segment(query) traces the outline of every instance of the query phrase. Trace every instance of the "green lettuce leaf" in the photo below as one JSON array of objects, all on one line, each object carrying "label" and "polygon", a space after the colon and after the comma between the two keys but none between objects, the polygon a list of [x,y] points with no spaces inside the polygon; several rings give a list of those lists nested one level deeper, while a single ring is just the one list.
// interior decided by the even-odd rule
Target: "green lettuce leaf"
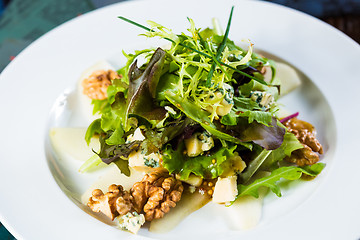
[{"label": "green lettuce leaf", "polygon": [[260,167],[263,163],[268,157],[271,154],[272,150],[269,150],[263,149],[248,165],[244,171],[239,175],[239,179],[241,183],[247,183],[249,180],[255,173]]},{"label": "green lettuce leaf", "polygon": [[93,106],[93,110],[92,114],[101,113],[106,112],[111,110],[110,103],[109,105],[108,99],[101,100],[93,99],[91,103]]},{"label": "green lettuce leaf", "polygon": [[279,91],[277,87],[273,86],[269,86],[258,82],[259,81],[252,80],[248,83],[244,84],[241,86],[239,88],[241,95],[248,97],[250,96],[251,91],[261,91],[266,92],[270,94],[274,97],[275,100],[277,100],[279,95]]},{"label": "green lettuce leaf", "polygon": [[272,113],[267,111],[263,111],[263,109],[256,102],[249,98],[241,97],[235,97],[233,98],[234,102],[234,105],[230,113],[222,117],[221,122],[222,124],[231,126],[236,125],[239,121],[239,117],[247,118],[248,119],[248,123],[252,123],[254,121],[269,126],[272,120]]},{"label": "green lettuce leaf", "polygon": [[104,132],[102,128],[101,127],[101,119],[95,119],[88,127],[85,136],[85,140],[89,146],[92,137],[96,134],[100,134]]},{"label": "green lettuce leaf", "polygon": [[[233,165],[230,157],[234,156],[234,151],[237,147],[235,146],[228,148],[222,148],[211,155],[202,155],[195,157],[189,157],[183,154],[184,148],[184,144],[181,144],[176,151],[172,149],[170,145],[168,145],[163,154],[163,166],[171,173],[178,173],[182,180],[186,180],[191,173],[206,179],[212,179],[218,177],[232,169]],[[215,163],[214,163],[213,159],[215,159]]]}]

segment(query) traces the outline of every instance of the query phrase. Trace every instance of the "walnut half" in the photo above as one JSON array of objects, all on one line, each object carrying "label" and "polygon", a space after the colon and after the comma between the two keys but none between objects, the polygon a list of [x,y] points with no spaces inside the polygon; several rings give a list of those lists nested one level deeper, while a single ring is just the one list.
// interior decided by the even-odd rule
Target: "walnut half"
[{"label": "walnut half", "polygon": [[96,189],[92,192],[92,196],[89,198],[88,205],[92,211],[97,212],[101,212],[112,220],[119,215],[124,215],[132,210],[132,206],[131,197],[130,193],[123,189],[124,188],[120,185],[111,184],[108,189],[108,191],[105,195],[100,189]]},{"label": "walnut half", "polygon": [[121,77],[115,71],[111,70],[98,70],[94,72],[87,78],[82,81],[83,91],[83,93],[92,99],[102,100],[107,98],[107,89],[110,84],[111,86],[111,80],[118,79]]},{"label": "walnut half", "polygon": [[303,144],[304,148],[300,149],[294,151],[290,157],[285,158],[287,161],[295,163],[299,166],[310,165],[314,164],[319,161],[319,155],[316,153],[323,154],[323,148],[319,141],[315,137],[316,134],[315,129],[310,123],[300,120],[296,118],[291,118],[283,123],[285,127],[287,127],[288,131],[294,134],[300,142]]},{"label": "walnut half", "polygon": [[139,211],[143,210],[145,214],[146,221],[151,221],[154,219],[162,218],[164,214],[170,211],[170,208],[175,207],[177,202],[181,199],[183,189],[182,182],[169,175],[165,169],[158,169],[151,173],[146,175],[140,182],[135,183],[131,190],[135,210],[139,212]]}]

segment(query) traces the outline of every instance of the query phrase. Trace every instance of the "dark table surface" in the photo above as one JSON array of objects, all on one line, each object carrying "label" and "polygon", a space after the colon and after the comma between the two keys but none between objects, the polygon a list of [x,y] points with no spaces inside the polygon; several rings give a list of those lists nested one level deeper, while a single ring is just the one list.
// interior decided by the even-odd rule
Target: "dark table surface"
[{"label": "dark table surface", "polygon": [[[50,0],[34,0],[30,1],[16,0],[0,0],[0,72],[4,69],[9,62],[23,49],[33,41],[43,34],[60,24],[79,15],[103,6],[122,1],[110,0],[64,0],[60,1]],[[271,0],[268,2],[273,2],[296,9],[309,14],[322,20],[332,25],[340,30],[360,44],[360,0]],[[0,240],[6,240],[15,239],[0,222]],[[18,26],[15,32],[13,25],[17,18],[24,19],[24,15],[30,21],[21,21],[27,24],[22,28]],[[34,12],[44,10],[51,10],[51,15],[34,15],[29,14]],[[35,28],[29,28],[29,24],[38,26]]]}]

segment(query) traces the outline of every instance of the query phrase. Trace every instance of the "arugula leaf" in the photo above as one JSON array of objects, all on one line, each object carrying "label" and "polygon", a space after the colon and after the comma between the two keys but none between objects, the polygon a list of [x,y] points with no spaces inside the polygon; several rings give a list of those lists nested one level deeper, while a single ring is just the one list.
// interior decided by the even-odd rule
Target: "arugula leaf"
[{"label": "arugula leaf", "polygon": [[251,161],[246,168],[239,176],[240,181],[243,183],[247,183],[250,178],[251,178],[260,167],[270,154],[273,151],[271,150],[269,151],[265,149],[263,149],[256,157],[256,158]]},{"label": "arugula leaf", "polygon": [[281,146],[278,148],[272,151],[271,153],[266,159],[263,163],[260,168],[262,170],[271,170],[276,167],[275,165],[280,161],[282,161],[286,156],[290,156],[293,151],[303,148],[303,146],[296,137],[295,135],[289,132],[286,132],[284,136],[284,140]]},{"label": "arugula leaf", "polygon": [[260,187],[266,187],[270,188],[272,192],[276,194],[279,197],[281,197],[281,192],[280,188],[276,183],[281,179],[292,180],[296,180],[300,178],[303,174],[311,176],[316,176],[322,171],[325,166],[325,163],[318,163],[309,166],[301,167],[290,166],[288,167],[282,167],[275,170],[270,175],[256,180],[252,183],[248,185],[244,185],[240,184],[238,186],[238,195],[233,202],[237,199],[242,196],[249,195],[258,198],[260,193],[258,191]]},{"label": "arugula leaf", "polygon": [[130,170],[129,166],[128,165],[128,160],[120,159],[117,160],[112,163],[116,164],[116,165],[123,174],[129,177],[131,173]]}]

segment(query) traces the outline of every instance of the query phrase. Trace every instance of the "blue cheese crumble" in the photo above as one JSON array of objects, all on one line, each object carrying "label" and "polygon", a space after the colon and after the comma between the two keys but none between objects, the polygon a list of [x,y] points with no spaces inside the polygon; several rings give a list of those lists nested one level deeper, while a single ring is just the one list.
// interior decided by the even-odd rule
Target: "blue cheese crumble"
[{"label": "blue cheese crumble", "polygon": [[160,167],[159,160],[159,156],[154,154],[153,152],[152,154],[145,156],[144,157],[144,165],[148,167],[155,168]]},{"label": "blue cheese crumble", "polygon": [[270,94],[266,92],[258,91],[251,91],[250,96],[250,98],[256,102],[262,107],[266,109],[270,108],[270,107],[274,102],[274,97]]},{"label": "blue cheese crumble", "polygon": [[129,166],[133,168],[138,171],[145,171],[149,169],[147,168],[153,168],[160,167],[160,162],[162,159],[162,155],[159,153],[152,153],[146,156],[140,148],[138,151],[134,151],[130,153],[128,161],[129,161]]},{"label": "blue cheese crumble", "polygon": [[234,104],[233,98],[234,96],[234,90],[232,86],[228,84],[224,83],[223,86],[224,91],[225,89],[224,100],[229,104]]},{"label": "blue cheese crumble", "polygon": [[135,234],[139,231],[141,227],[145,222],[145,218],[143,214],[138,214],[138,213],[134,211],[135,212],[130,212],[122,216],[118,217],[119,224],[118,226],[123,230],[125,230]]},{"label": "blue cheese crumble", "polygon": [[194,134],[189,138],[184,140],[186,148],[187,154],[190,157],[194,157],[199,155],[206,151],[210,150],[214,145],[214,141],[213,139],[207,131],[205,131],[201,133],[198,132]]}]

